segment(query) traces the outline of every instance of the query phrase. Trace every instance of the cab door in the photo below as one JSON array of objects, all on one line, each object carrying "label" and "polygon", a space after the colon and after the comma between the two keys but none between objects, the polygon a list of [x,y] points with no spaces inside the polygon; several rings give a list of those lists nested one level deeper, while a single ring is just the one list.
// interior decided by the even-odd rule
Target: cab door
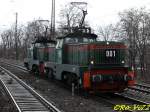
[{"label": "cab door", "polygon": [[27,60],[29,67],[30,70],[32,67],[33,55],[33,48],[29,48],[27,52]]},{"label": "cab door", "polygon": [[56,51],[56,61],[58,64],[62,64],[62,51],[63,39],[59,39],[57,40]]}]

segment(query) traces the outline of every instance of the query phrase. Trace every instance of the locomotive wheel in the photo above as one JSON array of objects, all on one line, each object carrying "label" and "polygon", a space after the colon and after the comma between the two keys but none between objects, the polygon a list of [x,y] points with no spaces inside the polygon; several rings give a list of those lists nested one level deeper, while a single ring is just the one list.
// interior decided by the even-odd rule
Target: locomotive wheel
[{"label": "locomotive wheel", "polygon": [[39,75],[39,71],[38,68],[36,68],[34,74],[34,75],[38,76]]},{"label": "locomotive wheel", "polygon": [[70,74],[69,73],[67,82],[69,85],[73,85],[71,84],[74,83],[76,87],[77,83],[77,79],[76,75],[72,74]]},{"label": "locomotive wheel", "polygon": [[29,66],[28,63],[25,63],[24,65],[27,69],[28,70],[29,70]]},{"label": "locomotive wheel", "polygon": [[67,83],[70,87],[71,86],[73,82],[73,78],[71,74],[69,75],[68,73],[67,78]]},{"label": "locomotive wheel", "polygon": [[37,66],[33,66],[32,69],[33,74],[35,75],[39,75],[39,70]]},{"label": "locomotive wheel", "polygon": [[48,79],[52,79],[50,80],[54,79],[53,70],[52,69],[48,69],[48,71],[47,75]]},{"label": "locomotive wheel", "polygon": [[62,82],[66,84],[67,84],[67,79],[68,81],[67,77],[68,79],[67,74],[63,74],[62,77]]},{"label": "locomotive wheel", "polygon": [[73,84],[71,83],[74,83],[76,87],[78,83],[77,82],[77,76],[75,74],[67,73],[62,76],[62,81],[66,84],[70,86]]}]

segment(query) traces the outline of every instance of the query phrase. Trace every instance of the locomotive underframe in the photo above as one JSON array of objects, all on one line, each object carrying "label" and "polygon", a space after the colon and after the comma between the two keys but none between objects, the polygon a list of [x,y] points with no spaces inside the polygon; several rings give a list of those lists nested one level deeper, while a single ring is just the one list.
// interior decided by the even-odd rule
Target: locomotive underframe
[{"label": "locomotive underframe", "polygon": [[[76,75],[78,80],[77,81],[81,88],[83,88],[87,90],[99,90],[104,92],[107,91],[107,92],[110,91],[110,92],[121,91],[125,89],[128,85],[128,81],[130,80],[134,80],[128,75],[128,69],[127,67],[123,67],[117,68],[119,67],[114,67],[110,70],[106,69],[89,69],[89,67],[87,66],[70,65],[68,64],[58,64],[50,62],[46,62],[45,64],[45,68],[48,68],[53,70],[53,72],[55,79],[60,80],[62,80],[62,77],[63,73],[67,73],[74,74]],[[85,74],[86,72],[90,73],[89,77],[88,82],[85,82],[84,77],[85,79],[86,74]],[[97,81],[95,78],[96,81],[93,80],[93,76],[101,76],[101,80],[100,81],[97,77]],[[115,70],[116,70],[116,72],[112,71]],[[122,72],[123,70],[124,68],[124,72]],[[88,83],[87,85],[84,83]],[[108,73],[110,74],[107,74]]]},{"label": "locomotive underframe", "polygon": [[[42,65],[43,63],[45,70],[43,71],[46,71],[46,69],[53,70],[51,71],[55,79],[60,80],[62,80],[62,75],[65,73],[69,73],[66,75],[70,75],[75,74],[77,82],[78,83],[80,88],[83,88],[87,90],[92,90],[96,91],[98,90],[102,92],[112,92],[123,91],[128,85],[128,80],[133,80],[132,78],[128,76],[128,67],[110,66],[112,67],[106,66],[108,67],[102,65],[101,67],[99,66],[92,66],[94,65],[84,66],[75,65],[65,64],[60,64],[52,62],[43,62]],[[35,69],[39,69],[41,63],[37,60],[31,60],[29,59],[27,60],[30,71],[31,69],[32,71],[34,67],[38,67]],[[87,73],[89,73],[89,76],[87,80],[86,81],[84,80]],[[114,72],[110,73],[114,70],[118,70],[118,73]],[[125,72],[122,72],[123,71]],[[85,84],[86,83],[88,84]]]}]

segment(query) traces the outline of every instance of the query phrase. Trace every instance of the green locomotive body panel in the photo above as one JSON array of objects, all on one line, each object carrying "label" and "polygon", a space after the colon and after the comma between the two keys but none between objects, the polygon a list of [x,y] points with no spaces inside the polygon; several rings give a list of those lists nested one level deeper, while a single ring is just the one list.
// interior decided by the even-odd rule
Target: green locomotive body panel
[{"label": "green locomotive body panel", "polygon": [[55,57],[56,53],[56,50],[55,52],[56,48],[54,47],[47,47],[46,46],[45,50],[44,54],[45,53],[44,57],[44,61],[45,61],[55,62],[56,58],[55,60],[56,55]]},{"label": "green locomotive body panel", "polygon": [[117,42],[109,42],[109,44],[105,42],[93,42],[91,43],[85,43],[79,44],[81,43],[72,44],[68,44],[64,45],[63,49],[62,50],[64,51],[65,57],[63,62],[66,64],[76,65],[83,66],[89,66],[89,63],[90,65],[92,60],[93,65],[97,65],[108,66],[106,65],[113,66],[124,66],[125,64],[126,49],[127,50],[125,45],[123,43]]},{"label": "green locomotive body panel", "polygon": [[64,46],[66,47],[64,48],[68,48],[63,50],[65,51],[63,52],[67,52],[64,54],[67,54],[67,58],[66,56],[67,60],[66,58],[65,63],[75,65],[83,66],[88,65],[88,57],[89,53],[88,48],[88,44],[69,44]]},{"label": "green locomotive body panel", "polygon": [[38,47],[37,49],[38,59],[40,61],[44,61],[44,49],[45,49],[43,45],[42,47]]}]

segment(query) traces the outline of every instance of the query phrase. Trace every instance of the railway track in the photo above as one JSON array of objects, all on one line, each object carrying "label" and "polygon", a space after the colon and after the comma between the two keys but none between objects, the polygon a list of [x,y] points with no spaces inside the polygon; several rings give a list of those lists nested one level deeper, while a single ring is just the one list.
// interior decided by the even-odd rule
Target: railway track
[{"label": "railway track", "polygon": [[148,92],[149,91],[150,93],[150,85],[146,84],[142,83],[144,84],[138,84],[137,82],[136,87],[139,88]]},{"label": "railway track", "polygon": [[9,71],[4,68],[0,66],[0,80],[5,89],[6,92],[8,93],[16,107],[19,112],[34,112],[32,111],[41,112],[61,112],[60,110],[56,108],[53,104],[50,103],[35,91],[29,86]]},{"label": "railway track", "polygon": [[[149,97],[150,99],[150,87],[148,85],[144,84],[145,85],[141,84],[137,84],[133,87],[130,87],[125,90],[126,91],[122,93],[118,93],[114,94],[116,95],[126,98],[127,101],[128,99],[128,102],[135,102],[133,103],[122,103],[123,104],[131,105],[134,104],[150,104],[149,100],[150,101]],[[110,99],[108,99],[105,97],[98,97],[98,96],[93,99],[95,99],[99,102],[100,100],[103,101],[107,102],[111,107],[117,104],[122,104],[120,103],[122,102],[118,103],[120,102],[114,102]],[[12,66],[13,66],[20,69],[25,72],[26,71],[27,73],[27,69],[25,69],[25,68],[21,66],[8,63],[7,64],[7,65]],[[130,110],[132,111],[125,111],[128,112],[136,112],[134,111]]]},{"label": "railway track", "polygon": [[29,70],[28,70],[24,67],[20,65],[14,64],[16,63],[11,63],[0,61],[0,62],[8,65],[8,66],[12,66],[20,69],[25,72],[29,72]]},{"label": "railway track", "polygon": [[142,104],[144,104],[149,105],[150,103],[150,86],[141,84],[135,84],[135,86],[133,87],[129,87],[122,93],[117,95],[121,95],[132,100],[135,100]]},{"label": "railway track", "polygon": [[[73,99],[75,98],[77,97],[76,96],[80,96],[79,100],[82,99],[86,100],[90,100],[91,103],[91,101],[94,102],[94,104],[93,104],[95,108],[95,103],[99,106],[102,106],[97,108],[101,108],[102,107],[103,112],[112,112],[113,110],[112,111],[113,104],[110,103],[102,100],[99,99],[101,98],[97,98],[96,97],[97,101],[93,99],[95,98],[86,97],[85,99],[85,97],[82,93],[78,93],[76,90],[75,94],[76,95],[70,99],[74,98]],[[17,74],[18,72],[17,71],[21,71],[18,73],[21,73],[27,76],[28,76],[29,73],[28,72],[23,66],[20,67],[20,66],[14,63],[13,64],[8,62],[3,62],[3,63],[1,62],[3,67],[7,68],[8,69],[18,76],[18,77],[22,79],[30,85],[30,84],[29,82],[25,80],[21,77],[18,75]],[[58,86],[60,86],[60,87],[65,89],[65,90],[69,91],[70,94],[70,88],[68,87],[66,87],[66,85],[61,83],[58,81],[54,81],[51,83],[53,83]],[[43,92],[46,90],[46,91],[50,89],[46,89],[44,90],[44,88],[42,92],[39,93],[43,94],[43,96],[47,98],[50,96],[46,94],[48,93],[47,92]],[[31,86],[31,87],[36,88],[32,83]],[[87,109],[85,109],[86,111],[91,107],[87,107]],[[92,108],[96,110],[96,111],[100,109]],[[81,104],[82,106],[82,101],[78,102],[81,103],[80,106]],[[12,71],[14,70],[15,70],[16,68],[16,72]],[[69,98],[64,98],[64,100],[65,100]],[[35,76],[33,77],[38,78],[40,77],[36,77]],[[34,76],[32,75],[30,74],[30,76]],[[79,107],[77,106],[77,108],[81,108]],[[36,89],[39,91],[41,90]],[[75,103],[76,101],[76,99],[75,99]],[[42,79],[44,78],[39,78]],[[70,97],[72,96],[67,96]],[[65,103],[64,101],[62,102]],[[57,104],[56,101],[55,103]],[[91,112],[93,111],[88,111]],[[23,67],[23,69],[21,68]],[[26,73],[27,71],[27,75]],[[44,79],[45,81],[45,78]]]}]

